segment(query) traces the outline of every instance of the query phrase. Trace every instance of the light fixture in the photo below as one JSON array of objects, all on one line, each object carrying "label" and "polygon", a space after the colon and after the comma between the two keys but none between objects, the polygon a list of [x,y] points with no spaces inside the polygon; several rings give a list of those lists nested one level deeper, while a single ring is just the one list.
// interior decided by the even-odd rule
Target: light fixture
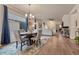
[{"label": "light fixture", "polygon": [[25,18],[26,17],[29,15],[25,14]]},{"label": "light fixture", "polygon": [[32,15],[30,12],[29,16],[31,17]]},{"label": "light fixture", "polygon": [[34,18],[34,16],[31,17]]},{"label": "light fixture", "polygon": [[31,4],[28,4],[28,8],[29,6],[28,10],[29,8],[28,13],[25,14],[25,17],[28,17],[30,20],[30,18],[34,18],[34,17],[31,12],[30,9]]},{"label": "light fixture", "polygon": [[59,25],[60,28],[63,28],[61,27],[63,26]]}]

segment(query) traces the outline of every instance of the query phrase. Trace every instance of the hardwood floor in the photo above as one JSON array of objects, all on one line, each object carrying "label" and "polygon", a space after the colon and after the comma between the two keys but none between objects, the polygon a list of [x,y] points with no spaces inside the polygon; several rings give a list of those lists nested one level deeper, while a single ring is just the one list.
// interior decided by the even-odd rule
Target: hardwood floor
[{"label": "hardwood floor", "polygon": [[75,41],[73,39],[63,38],[61,34],[57,35],[59,36],[55,36],[49,39],[47,43],[41,48],[40,47],[40,51],[36,54],[39,55],[78,55],[79,53],[79,45],[75,44]]},{"label": "hardwood floor", "polygon": [[[79,45],[77,45],[73,39],[69,39],[69,38],[63,38],[61,34],[58,34],[58,35],[52,37],[51,35],[46,41],[46,38],[41,42],[45,44],[41,45],[40,47],[34,47],[33,45],[32,48],[29,47],[28,50],[26,46],[25,47],[23,47],[23,51],[20,51],[20,50],[15,48],[15,44],[12,44],[12,45],[11,44],[5,47],[4,47],[4,50],[3,49],[1,49],[1,52],[3,51],[2,55],[4,53],[5,54],[4,52],[6,52],[7,55],[6,49],[8,51],[8,54],[17,54],[17,55],[79,55]],[[14,53],[11,53],[11,51],[14,51]],[[8,48],[10,48],[8,49]],[[45,43],[44,43],[45,42]],[[42,47],[41,47],[42,46]],[[41,47],[41,48],[40,47]],[[10,50],[10,51],[9,50]]]},{"label": "hardwood floor", "polygon": [[[29,47],[28,50],[26,46],[25,47],[23,47],[23,51],[20,51],[20,50],[15,48],[15,44],[9,44],[10,45],[4,46],[4,47],[1,47],[1,46],[0,47],[2,48],[0,49],[0,54],[17,54],[17,55],[79,55],[79,45],[77,45],[73,39],[69,39],[69,38],[63,38],[61,34],[58,34],[58,35],[52,37],[52,36],[48,38],[47,41],[46,38],[41,42],[45,44],[41,45],[40,47],[34,47],[33,45],[32,48]],[[44,42],[45,42],[45,43]],[[42,47],[41,46],[42,46]],[[41,47],[41,48],[40,48]],[[6,51],[7,50],[7,51]],[[12,52],[13,51],[13,52]]]}]

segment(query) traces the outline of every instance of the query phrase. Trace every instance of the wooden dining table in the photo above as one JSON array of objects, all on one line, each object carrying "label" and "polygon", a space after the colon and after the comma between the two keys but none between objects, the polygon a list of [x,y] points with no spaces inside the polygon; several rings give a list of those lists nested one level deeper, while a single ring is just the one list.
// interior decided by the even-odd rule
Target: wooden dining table
[{"label": "wooden dining table", "polygon": [[33,40],[31,40],[31,38],[36,36],[38,34],[35,32],[22,32],[21,31],[20,36],[25,36],[25,34],[27,39],[28,37],[29,45],[31,45],[33,44]]}]

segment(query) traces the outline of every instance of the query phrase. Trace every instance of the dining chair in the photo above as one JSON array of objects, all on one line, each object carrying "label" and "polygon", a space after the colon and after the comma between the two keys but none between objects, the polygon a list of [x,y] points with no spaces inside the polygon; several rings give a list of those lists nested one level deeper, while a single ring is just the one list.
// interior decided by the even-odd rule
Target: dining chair
[{"label": "dining chair", "polygon": [[20,32],[21,31],[18,30],[14,31],[14,32],[16,40],[16,47],[17,49],[19,42],[20,44],[20,49],[22,52],[22,47],[27,44],[28,46],[28,38],[27,38],[25,34],[25,36],[21,36],[20,33]]},{"label": "dining chair", "polygon": [[33,40],[36,47],[39,45],[41,45],[41,40],[42,30],[38,30],[36,37],[30,38]]}]

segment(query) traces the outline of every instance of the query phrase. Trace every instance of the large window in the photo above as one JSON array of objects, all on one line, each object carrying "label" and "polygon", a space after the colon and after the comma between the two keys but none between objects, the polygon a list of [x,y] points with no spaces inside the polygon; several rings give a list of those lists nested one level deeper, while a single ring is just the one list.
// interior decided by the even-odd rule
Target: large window
[{"label": "large window", "polygon": [[20,28],[20,22],[25,22],[25,18],[24,18],[20,16],[19,15],[18,13],[11,10],[9,10],[8,13],[8,22],[9,20],[8,24],[9,23],[10,35],[10,41],[13,42],[14,42],[16,38],[15,37],[14,32],[15,30],[19,30]]},{"label": "large window", "polygon": [[16,38],[15,39],[14,32],[15,30],[19,30],[20,28],[20,22],[13,20],[9,19],[8,22],[9,20],[9,26],[10,34],[10,38],[11,40],[9,41],[14,42]]}]

